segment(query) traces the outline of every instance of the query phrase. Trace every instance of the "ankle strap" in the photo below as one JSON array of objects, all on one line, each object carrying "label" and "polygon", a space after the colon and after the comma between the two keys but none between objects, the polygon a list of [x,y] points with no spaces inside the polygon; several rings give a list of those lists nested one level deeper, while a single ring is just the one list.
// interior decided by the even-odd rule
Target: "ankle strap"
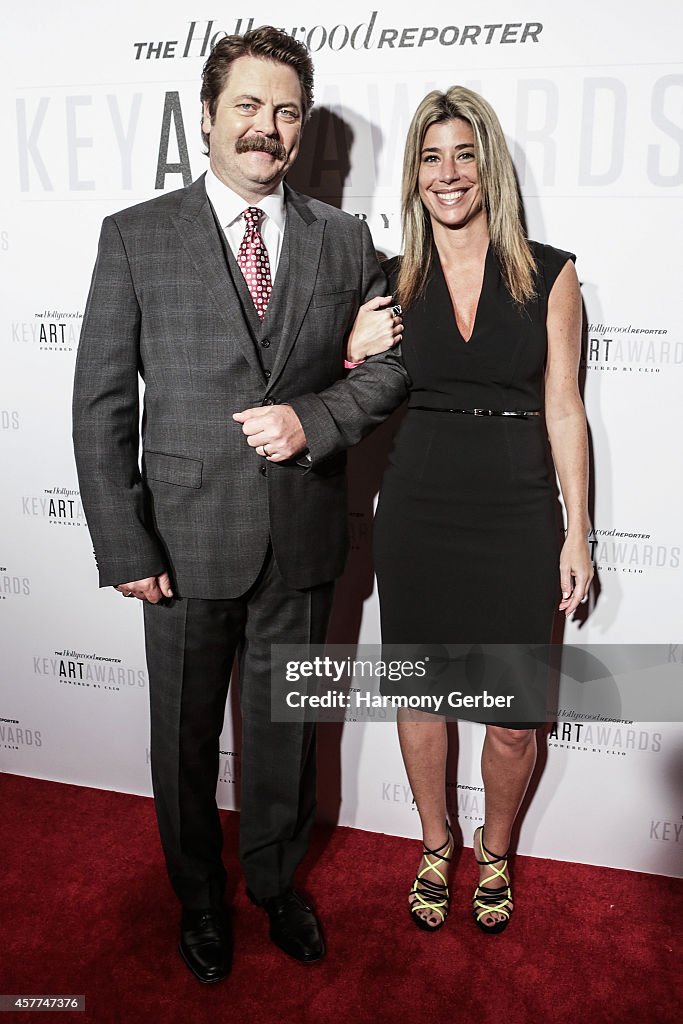
[{"label": "ankle strap", "polygon": [[482,861],[476,860],[476,863],[481,864],[485,864],[492,863],[496,861],[502,861],[507,859],[509,852],[509,847],[503,855],[496,855],[486,847],[483,841],[484,826],[480,826],[479,831],[479,839],[481,850],[492,860],[488,861]]},{"label": "ankle strap", "polygon": [[433,850],[426,847],[423,842],[423,854],[434,856],[439,856],[441,860],[449,861],[451,857],[441,857],[439,851],[446,849],[449,847],[453,838],[450,825],[447,821],[447,836],[445,841],[440,846]]}]

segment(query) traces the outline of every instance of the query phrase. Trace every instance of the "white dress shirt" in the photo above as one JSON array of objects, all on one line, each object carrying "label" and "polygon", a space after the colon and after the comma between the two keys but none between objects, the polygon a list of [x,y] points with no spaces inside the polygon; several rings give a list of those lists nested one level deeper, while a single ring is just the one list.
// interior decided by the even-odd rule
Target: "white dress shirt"
[{"label": "white dress shirt", "polygon": [[244,235],[246,224],[243,217],[244,210],[252,205],[264,211],[259,227],[269,258],[272,282],[274,282],[277,271],[286,222],[286,213],[283,184],[281,182],[274,192],[262,198],[258,203],[250,204],[221,181],[209,167],[206,174],[205,183],[206,191],[232,252],[236,256]]}]

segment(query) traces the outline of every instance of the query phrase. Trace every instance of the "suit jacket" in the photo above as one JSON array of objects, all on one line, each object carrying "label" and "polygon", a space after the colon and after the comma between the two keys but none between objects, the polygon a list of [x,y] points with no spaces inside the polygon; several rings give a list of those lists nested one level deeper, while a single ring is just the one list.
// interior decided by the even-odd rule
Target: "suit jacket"
[{"label": "suit jacket", "polygon": [[[391,412],[406,395],[406,373],[394,351],[370,358],[344,379],[344,345],[359,305],[386,287],[366,225],[356,218],[286,188],[288,273],[277,276],[262,329],[267,330],[271,309],[278,310],[279,339],[272,368],[267,377],[257,353],[253,324],[229,268],[202,178],[188,187],[115,214],[104,221],[81,333],[74,386],[74,443],[82,499],[94,546],[102,587],[171,571],[176,593],[184,597],[227,598],[242,595],[257,578],[270,540],[278,567],[290,587],[306,588],[335,578],[342,570],[348,548],[344,452]],[[312,462],[308,469],[296,463],[268,464],[250,448],[232,413],[250,406],[290,403],[302,421]],[[144,410],[140,427],[139,376],[144,380]]]}]

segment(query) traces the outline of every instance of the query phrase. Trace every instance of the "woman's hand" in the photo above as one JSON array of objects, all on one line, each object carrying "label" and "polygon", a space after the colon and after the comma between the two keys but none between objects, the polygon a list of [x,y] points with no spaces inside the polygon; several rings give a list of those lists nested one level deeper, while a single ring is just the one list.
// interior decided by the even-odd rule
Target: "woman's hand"
[{"label": "woman's hand", "polygon": [[576,610],[579,604],[587,600],[589,588],[594,574],[594,570],[586,537],[568,535],[562,548],[560,559],[560,579],[562,594],[562,599],[559,605],[559,610],[564,612],[567,618]]},{"label": "woman's hand", "polygon": [[368,357],[388,350],[400,341],[403,327],[399,306],[392,306],[392,296],[377,296],[360,307],[348,339],[346,358],[347,362],[353,364],[360,363]]}]

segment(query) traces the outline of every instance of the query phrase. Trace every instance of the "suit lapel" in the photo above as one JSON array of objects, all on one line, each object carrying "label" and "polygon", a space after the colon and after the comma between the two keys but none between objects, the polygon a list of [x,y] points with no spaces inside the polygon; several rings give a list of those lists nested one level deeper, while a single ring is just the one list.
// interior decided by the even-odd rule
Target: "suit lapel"
[{"label": "suit lapel", "polygon": [[203,176],[187,188],[179,213],[172,218],[184,245],[194,264],[200,277],[213,300],[217,311],[223,320],[230,337],[235,339],[248,362],[262,378],[263,374],[237,292],[229,273],[214,217],[206,193]]},{"label": "suit lapel", "polygon": [[[289,267],[286,279],[277,275],[276,290],[286,289],[286,296],[273,295],[268,309],[284,309],[278,348],[269,385],[269,390],[275,385],[285,366],[290,352],[298,336],[302,322],[310,304],[318,273],[326,221],[315,217],[306,203],[305,198],[294,192],[285,185],[287,209],[286,233],[288,237]],[[268,320],[268,311],[264,320],[264,329]]]}]

